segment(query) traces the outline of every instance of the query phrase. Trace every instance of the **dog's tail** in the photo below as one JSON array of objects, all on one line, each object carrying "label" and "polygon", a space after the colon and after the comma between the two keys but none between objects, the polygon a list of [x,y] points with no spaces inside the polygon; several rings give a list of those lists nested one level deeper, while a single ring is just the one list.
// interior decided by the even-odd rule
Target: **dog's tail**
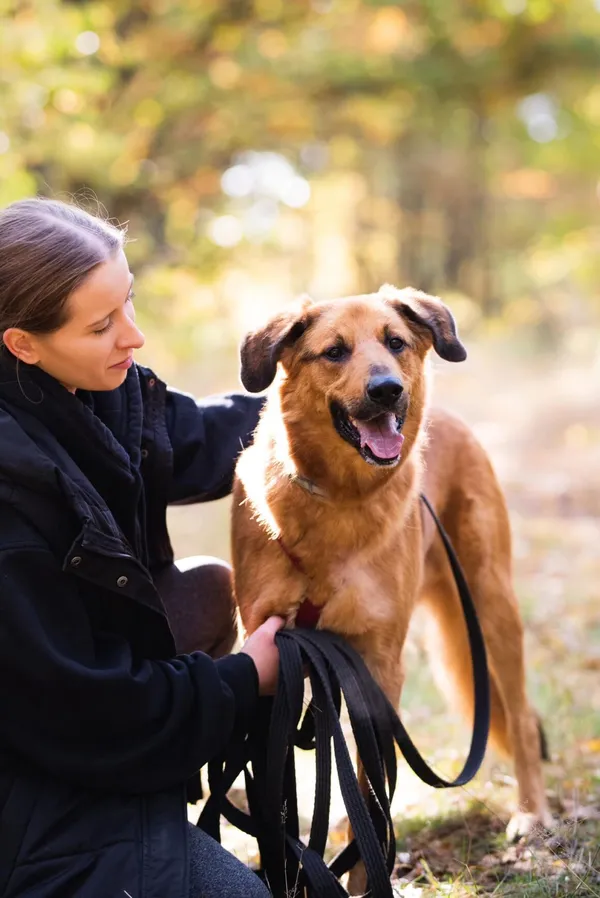
[{"label": "dog's tail", "polygon": [[541,717],[538,714],[537,719],[539,736],[540,740],[541,756],[542,761],[549,762],[551,759],[549,751],[549,746],[546,734]]}]

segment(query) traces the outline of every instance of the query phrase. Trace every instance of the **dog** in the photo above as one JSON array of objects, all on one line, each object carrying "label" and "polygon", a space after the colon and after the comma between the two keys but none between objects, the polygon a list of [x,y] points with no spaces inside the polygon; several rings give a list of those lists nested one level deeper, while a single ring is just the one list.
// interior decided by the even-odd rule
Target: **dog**
[{"label": "dog", "polygon": [[252,445],[241,454],[236,468],[231,529],[234,591],[243,625],[249,635],[271,615],[281,615],[291,627],[308,598],[316,626],[339,633],[355,647],[394,706],[398,708],[403,680],[402,651],[413,610],[419,602],[431,612],[430,658],[451,697],[472,720],[473,691],[470,652],[459,600],[445,553],[431,519],[423,517],[419,494],[425,493],[446,528],[464,570],[484,634],[490,670],[492,744],[513,761],[518,785],[518,808],[506,830],[511,841],[529,834],[536,826],[551,827],[541,768],[543,748],[538,719],[526,696],[522,623],[511,580],[511,541],[506,503],[487,455],[465,424],[444,411],[428,408],[428,354],[432,348],[442,359],[457,363],[467,358],[451,312],[441,300],[412,288],[398,289],[385,284],[378,293],[318,302],[305,297],[245,338],[241,347],[241,381],[250,392],[269,391]]}]

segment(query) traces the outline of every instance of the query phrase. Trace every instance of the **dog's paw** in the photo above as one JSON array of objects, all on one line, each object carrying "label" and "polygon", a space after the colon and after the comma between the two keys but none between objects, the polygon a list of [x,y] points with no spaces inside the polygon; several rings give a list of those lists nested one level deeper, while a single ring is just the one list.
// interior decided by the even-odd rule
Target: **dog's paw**
[{"label": "dog's paw", "polygon": [[296,619],[298,608],[294,606],[294,608],[283,615],[285,622],[284,629],[294,629],[296,625]]},{"label": "dog's paw", "polygon": [[531,840],[538,838],[545,838],[552,832],[555,827],[555,822],[549,810],[540,815],[534,813],[522,811],[517,811],[511,818],[506,829],[506,836],[508,841],[512,843],[519,841],[522,839]]}]

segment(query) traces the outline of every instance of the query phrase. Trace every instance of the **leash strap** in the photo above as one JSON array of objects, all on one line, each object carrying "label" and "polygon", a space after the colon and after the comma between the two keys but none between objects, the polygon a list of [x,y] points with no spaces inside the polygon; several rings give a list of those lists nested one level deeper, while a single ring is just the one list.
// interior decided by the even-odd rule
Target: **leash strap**
[{"label": "leash strap", "polygon": [[[246,741],[230,745],[226,756],[208,764],[210,795],[197,824],[219,840],[219,819],[221,814],[241,830],[257,838],[261,859],[261,873],[276,898],[282,898],[304,888],[309,898],[336,898],[347,895],[338,878],[362,859],[373,898],[393,898],[390,877],[394,867],[396,850],[391,807],[397,779],[396,744],[417,776],[436,789],[467,784],[479,770],[486,749],[490,712],[489,682],[485,647],[476,612],[461,566],[444,529],[425,496],[420,497],[433,518],[445,548],[456,583],[466,623],[472,659],[474,683],[474,718],[472,739],[465,765],[454,780],[446,780],[433,771],[421,756],[392,706],[372,677],[361,657],[338,634],[310,629],[282,630],[275,636],[280,655],[279,685],[275,699],[261,699],[255,720]],[[307,845],[300,838],[294,753],[294,746],[316,750],[316,779],[314,811]],[[341,792],[355,839],[328,865],[323,860],[329,827],[333,745]],[[361,792],[340,723],[340,708],[343,695],[368,788],[366,796]],[[249,815],[234,806],[226,794],[242,769],[245,776]],[[310,677],[312,699],[303,716],[305,667]]]}]

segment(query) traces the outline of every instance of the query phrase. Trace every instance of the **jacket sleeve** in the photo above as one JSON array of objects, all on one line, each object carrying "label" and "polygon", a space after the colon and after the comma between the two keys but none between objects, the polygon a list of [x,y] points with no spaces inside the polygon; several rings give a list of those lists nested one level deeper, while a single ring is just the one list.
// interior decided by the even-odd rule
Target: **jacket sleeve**
[{"label": "jacket sleeve", "polygon": [[37,545],[14,545],[0,551],[0,747],[10,749],[52,775],[82,786],[129,792],[150,792],[186,782],[207,760],[219,755],[234,735],[244,736],[258,700],[258,678],[252,658],[240,653],[215,662],[200,652],[167,661],[135,659],[125,638],[110,632],[94,632],[82,593],[86,586],[63,572],[53,554]]},{"label": "jacket sleeve", "polygon": [[246,394],[233,394],[213,396],[199,402],[187,394],[168,388],[166,398],[166,424],[173,451],[173,478],[168,499],[170,504],[181,504],[204,501],[221,498],[231,492],[236,460],[240,453],[251,441],[265,398]]}]

